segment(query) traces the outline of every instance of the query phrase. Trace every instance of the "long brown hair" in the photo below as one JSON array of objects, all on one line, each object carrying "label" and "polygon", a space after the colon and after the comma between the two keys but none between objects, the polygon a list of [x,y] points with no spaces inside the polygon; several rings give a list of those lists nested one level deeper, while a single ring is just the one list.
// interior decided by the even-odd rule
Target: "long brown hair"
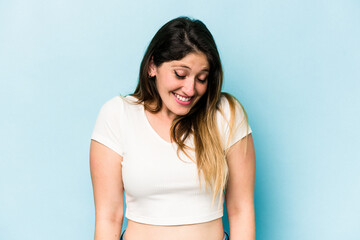
[{"label": "long brown hair", "polygon": [[[195,150],[195,154],[199,180],[201,187],[201,175],[202,173],[206,184],[206,190],[210,186],[213,190],[213,204],[218,194],[220,198],[219,204],[220,204],[225,190],[228,176],[228,166],[225,158],[226,154],[217,124],[217,112],[223,113],[220,107],[220,100],[223,95],[229,102],[230,114],[229,125],[231,130],[234,123],[235,108],[237,105],[242,108],[245,118],[246,125],[247,119],[246,113],[241,104],[236,104],[237,100],[229,94],[221,92],[223,80],[223,74],[222,67],[218,51],[212,35],[203,22],[199,20],[193,20],[187,17],[180,17],[170,21],[160,28],[151,41],[144,55],[140,68],[139,81],[135,91],[132,95],[138,99],[138,103],[144,103],[145,109],[151,112],[158,112],[162,107],[162,102],[157,90],[154,77],[149,77],[148,72],[151,59],[158,68],[162,63],[175,60],[180,60],[188,54],[194,52],[201,52],[206,55],[210,66],[207,89],[205,93],[186,115],[178,116],[174,119],[170,130],[171,140],[178,145],[178,156],[180,151],[184,152],[190,158],[189,151]],[[192,149],[184,143],[189,136],[193,136],[195,149]]]}]

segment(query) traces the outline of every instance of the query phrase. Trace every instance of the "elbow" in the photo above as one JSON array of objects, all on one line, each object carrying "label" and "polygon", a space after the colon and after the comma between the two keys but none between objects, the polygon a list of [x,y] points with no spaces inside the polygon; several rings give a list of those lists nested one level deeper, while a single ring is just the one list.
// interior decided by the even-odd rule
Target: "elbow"
[{"label": "elbow", "polygon": [[229,217],[234,216],[245,215],[254,214],[254,202],[250,202],[252,201],[249,202],[240,204],[232,205],[227,206],[227,213]]},{"label": "elbow", "polygon": [[103,221],[115,223],[122,223],[123,221],[124,213],[122,209],[120,209],[116,211],[96,211],[95,217],[96,221]]}]

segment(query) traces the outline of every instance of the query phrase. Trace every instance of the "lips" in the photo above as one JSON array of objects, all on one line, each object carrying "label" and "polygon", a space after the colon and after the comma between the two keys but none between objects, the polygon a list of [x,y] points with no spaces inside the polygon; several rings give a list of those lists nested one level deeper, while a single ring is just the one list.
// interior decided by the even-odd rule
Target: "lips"
[{"label": "lips", "polygon": [[175,97],[180,100],[184,102],[187,102],[191,100],[191,97],[184,97],[178,94],[174,93]]},{"label": "lips", "polygon": [[173,92],[172,92],[175,98],[176,102],[177,102],[182,105],[187,105],[191,103],[193,99],[193,97],[185,97]]}]

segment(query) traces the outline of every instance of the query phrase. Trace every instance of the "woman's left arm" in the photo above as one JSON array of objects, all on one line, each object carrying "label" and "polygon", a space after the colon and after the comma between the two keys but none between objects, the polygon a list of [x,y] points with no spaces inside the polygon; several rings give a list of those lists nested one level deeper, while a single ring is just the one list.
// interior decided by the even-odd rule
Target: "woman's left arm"
[{"label": "woman's left arm", "polygon": [[[231,240],[255,240],[255,221],[254,198],[255,174],[256,165],[254,145],[252,135],[249,133],[247,140],[247,144],[245,144],[245,138],[242,139],[230,147],[230,148],[226,156],[227,158],[229,170],[229,177],[226,192],[226,203],[230,230]],[[245,147],[246,145],[246,154],[244,154]]]}]

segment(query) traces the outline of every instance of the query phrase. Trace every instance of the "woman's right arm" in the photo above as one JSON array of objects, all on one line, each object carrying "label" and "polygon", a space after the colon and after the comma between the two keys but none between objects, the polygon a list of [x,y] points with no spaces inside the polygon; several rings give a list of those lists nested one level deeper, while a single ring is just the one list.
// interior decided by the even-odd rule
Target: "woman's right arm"
[{"label": "woman's right arm", "polygon": [[122,167],[121,163],[123,159],[119,154],[97,141],[91,140],[90,151],[90,168],[94,195],[95,207],[95,240],[119,240],[120,238],[121,230],[123,222],[124,211],[123,204],[123,192],[122,171]]}]

